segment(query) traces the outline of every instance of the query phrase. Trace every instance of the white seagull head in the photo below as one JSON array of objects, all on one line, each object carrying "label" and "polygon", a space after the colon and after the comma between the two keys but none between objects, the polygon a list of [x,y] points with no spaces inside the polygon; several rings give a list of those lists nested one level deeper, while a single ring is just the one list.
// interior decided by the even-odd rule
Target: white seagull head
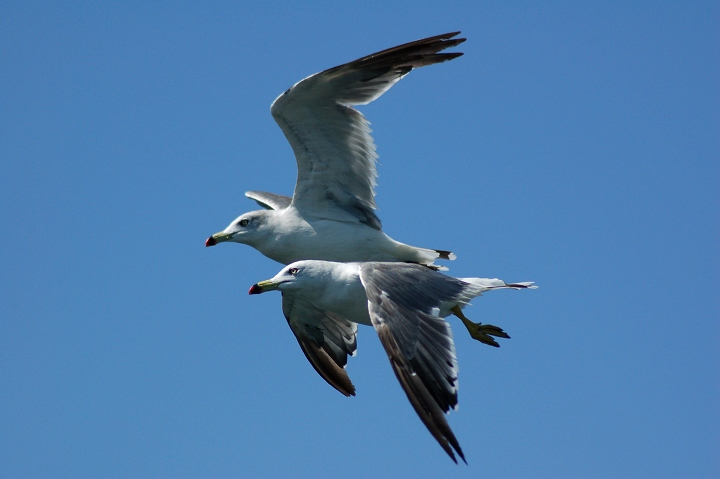
[{"label": "white seagull head", "polygon": [[308,261],[299,261],[291,264],[282,269],[278,274],[269,280],[261,281],[252,286],[248,292],[250,294],[260,294],[269,291],[279,290],[283,292],[293,292],[309,294],[309,293],[323,291],[330,286],[332,286],[333,277],[333,268],[337,263],[322,262],[310,260]]},{"label": "white seagull head", "polygon": [[263,233],[263,227],[266,223],[269,215],[273,214],[273,210],[258,210],[245,213],[241,215],[234,220],[222,231],[214,234],[207,239],[205,243],[206,247],[213,246],[222,242],[234,242],[254,246],[262,242],[265,236]]}]

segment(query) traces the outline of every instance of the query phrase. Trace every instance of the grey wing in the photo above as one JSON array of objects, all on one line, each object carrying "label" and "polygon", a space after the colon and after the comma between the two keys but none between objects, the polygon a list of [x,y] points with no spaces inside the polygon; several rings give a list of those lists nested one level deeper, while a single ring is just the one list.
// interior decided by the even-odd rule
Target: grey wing
[{"label": "grey wing", "polygon": [[359,221],[377,229],[381,229],[381,223],[375,212],[374,188],[376,184],[376,149],[367,120],[352,105],[367,104],[380,96],[413,69],[454,59],[463,53],[438,53],[443,50],[461,44],[465,39],[452,39],[459,31],[420,40],[382,51],[313,75],[299,82],[276,99],[271,108],[271,113],[292,146],[298,165],[298,175],[292,204],[306,215],[345,221]]},{"label": "grey wing", "polygon": [[[417,294],[413,287],[397,283],[413,278],[412,270],[404,267],[377,270],[378,263],[367,263],[362,266],[360,276],[367,293],[370,317],[388,356],[394,372],[413,407],[432,435],[451,458],[457,463],[453,450],[465,461],[463,452],[445,417],[446,412],[457,405],[458,367],[451,328],[447,322],[431,313],[424,303],[433,304],[430,308],[439,307],[442,300],[428,302],[426,298],[417,298]],[[421,276],[423,270],[440,275],[417,265],[417,271]]]},{"label": "grey wing", "polygon": [[356,347],[357,324],[346,320],[334,314],[317,309],[308,302],[294,296],[283,293],[282,303],[283,313],[303,352],[313,367],[323,379],[345,396],[355,396],[355,388],[345,370],[348,355],[354,355]]},{"label": "grey wing", "polygon": [[245,196],[256,201],[260,206],[266,209],[277,210],[286,208],[291,204],[292,198],[287,196],[267,192],[257,191],[245,191]]}]

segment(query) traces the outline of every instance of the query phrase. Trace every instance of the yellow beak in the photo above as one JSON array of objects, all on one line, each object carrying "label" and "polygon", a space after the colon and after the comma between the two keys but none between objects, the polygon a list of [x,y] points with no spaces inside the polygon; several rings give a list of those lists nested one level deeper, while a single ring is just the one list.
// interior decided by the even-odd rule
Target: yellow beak
[{"label": "yellow beak", "polygon": [[273,282],[272,280],[267,280],[258,282],[249,289],[248,294],[260,294],[268,291],[277,290],[280,283]]}]

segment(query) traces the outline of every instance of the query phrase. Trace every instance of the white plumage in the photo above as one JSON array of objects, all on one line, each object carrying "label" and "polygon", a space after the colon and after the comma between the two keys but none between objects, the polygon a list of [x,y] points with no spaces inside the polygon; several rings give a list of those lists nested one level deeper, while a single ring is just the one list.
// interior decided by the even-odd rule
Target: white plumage
[{"label": "white plumage", "polygon": [[339,261],[388,261],[411,262],[430,265],[437,259],[454,259],[455,255],[448,251],[414,247],[395,241],[382,231],[374,200],[377,174],[376,163],[378,157],[367,119],[352,106],[368,103],[375,100],[413,69],[454,59],[463,53],[439,53],[463,42],[463,38],[454,38],[459,31],[412,42],[382,51],[313,75],[297,83],[273,102],[271,112],[290,144],[297,159],[298,175],[293,197],[255,191],[245,193],[266,209],[247,213],[237,218],[224,230],[211,236],[206,242],[207,247],[226,241],[248,244],[270,258],[284,264],[304,259]]}]

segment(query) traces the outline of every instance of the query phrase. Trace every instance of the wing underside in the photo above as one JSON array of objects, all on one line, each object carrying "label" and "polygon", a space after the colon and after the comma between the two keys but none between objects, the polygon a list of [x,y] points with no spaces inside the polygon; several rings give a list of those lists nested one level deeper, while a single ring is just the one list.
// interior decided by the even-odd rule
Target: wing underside
[{"label": "wing underside", "polygon": [[302,80],[276,99],[271,108],[272,114],[291,145],[297,160],[298,176],[293,199],[293,205],[305,215],[347,221],[359,221],[377,229],[381,229],[381,223],[375,212],[374,188],[376,184],[376,149],[367,120],[352,105],[367,104],[380,96],[413,69],[450,60],[463,54],[439,52],[464,42],[463,38],[453,38],[460,32],[455,32],[424,39],[391,48],[324,71]]},{"label": "wing underside", "polygon": [[323,379],[345,396],[355,396],[355,388],[345,370],[348,355],[354,355],[356,348],[357,325],[329,312],[321,311],[302,299],[283,294],[282,306],[283,312],[303,352],[313,367]]}]

